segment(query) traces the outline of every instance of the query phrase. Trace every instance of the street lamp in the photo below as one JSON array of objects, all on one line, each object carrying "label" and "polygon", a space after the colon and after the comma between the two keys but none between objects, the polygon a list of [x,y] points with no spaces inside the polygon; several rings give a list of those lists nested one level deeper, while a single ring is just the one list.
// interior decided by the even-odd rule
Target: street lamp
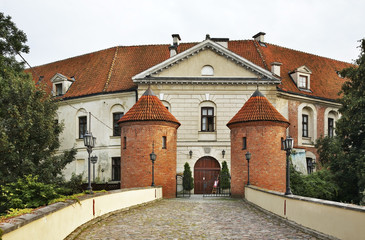
[{"label": "street lamp", "polygon": [[246,159],[248,163],[248,178],[247,185],[250,185],[250,181],[249,166],[249,162],[251,158],[251,153],[248,151],[245,155]]},{"label": "street lamp", "polygon": [[152,187],[155,186],[154,181],[154,163],[156,159],[157,156],[156,155],[154,152],[154,143],[153,143],[152,147],[153,145],[152,153],[150,155],[150,159],[152,162],[152,183],[151,185]]},{"label": "street lamp", "polygon": [[286,152],[286,190],[285,195],[292,195],[292,193],[290,187],[290,164],[289,157],[294,144],[294,139],[289,136],[281,143],[283,143],[283,147]]},{"label": "street lamp", "polygon": [[91,162],[93,165],[93,181],[95,184],[95,164],[97,163],[98,157],[96,156],[92,156],[91,158]]},{"label": "street lamp", "polygon": [[84,139],[84,144],[87,148],[88,156],[88,185],[87,189],[91,195],[92,192],[91,181],[90,179],[91,177],[91,169],[90,164],[91,166],[90,160],[91,162],[90,156],[92,152],[92,148],[94,148],[96,140],[96,137],[93,137],[92,133],[86,132],[83,139]]},{"label": "street lamp", "polygon": [[222,150],[222,158],[224,158],[226,151],[224,150]]}]

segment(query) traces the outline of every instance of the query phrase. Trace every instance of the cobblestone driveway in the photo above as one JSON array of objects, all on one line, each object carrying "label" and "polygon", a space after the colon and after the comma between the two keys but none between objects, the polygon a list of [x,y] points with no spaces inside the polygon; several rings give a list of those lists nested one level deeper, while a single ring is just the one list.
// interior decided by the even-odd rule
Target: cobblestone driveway
[{"label": "cobblestone driveway", "polygon": [[238,199],[224,199],[220,200],[202,199],[192,199],[188,200],[180,199],[173,199],[169,200],[164,200],[112,215],[101,221],[91,225],[74,239],[84,240],[145,239],[316,239],[316,238],[289,226],[277,219],[269,216]]}]

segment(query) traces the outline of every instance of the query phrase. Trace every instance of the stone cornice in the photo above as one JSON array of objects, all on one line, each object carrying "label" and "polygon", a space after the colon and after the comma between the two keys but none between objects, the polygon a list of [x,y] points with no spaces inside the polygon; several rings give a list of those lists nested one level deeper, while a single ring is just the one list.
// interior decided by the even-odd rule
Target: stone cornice
[{"label": "stone cornice", "polygon": [[135,78],[134,81],[139,84],[159,84],[157,83],[164,84],[210,84],[214,85],[219,84],[224,85],[228,84],[229,85],[237,85],[254,84],[254,85],[261,84],[259,85],[266,84],[279,84],[282,82],[279,80],[274,80],[265,78],[265,79],[250,78],[232,77],[148,77],[146,78]]}]

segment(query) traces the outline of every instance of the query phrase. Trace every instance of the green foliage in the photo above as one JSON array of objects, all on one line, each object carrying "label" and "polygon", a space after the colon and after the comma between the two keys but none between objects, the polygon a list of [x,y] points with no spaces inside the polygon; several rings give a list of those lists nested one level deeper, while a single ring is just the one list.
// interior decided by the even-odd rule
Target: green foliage
[{"label": "green foliage", "polygon": [[292,165],[290,171],[290,186],[293,194],[303,196],[321,199],[328,200],[336,200],[337,198],[338,187],[334,180],[334,177],[330,171],[326,169],[323,169],[308,175],[304,175],[296,170]]},{"label": "green foliage", "polygon": [[316,144],[322,165],[327,166],[334,175],[334,179],[339,187],[338,201],[360,203],[364,197],[365,185],[365,39],[363,39],[360,46],[361,52],[356,62],[357,66],[350,67],[341,71],[340,75],[348,79],[342,86],[342,97],[338,100],[341,104],[339,111],[342,116],[336,123],[336,136],[332,138],[323,138],[318,140]]},{"label": "green foliage", "polygon": [[183,189],[189,191],[193,189],[194,187],[194,180],[192,176],[192,172],[191,172],[189,164],[187,162],[184,164],[183,181]]},{"label": "green foliage", "polygon": [[47,205],[50,200],[60,197],[55,186],[50,184],[46,184],[39,182],[37,176],[28,175],[23,178],[19,178],[16,182],[6,184],[0,187],[0,212],[4,213],[7,210],[12,208],[16,209],[17,208],[25,209],[23,208],[35,208],[40,206]]},{"label": "green foliage", "polygon": [[12,21],[10,16],[6,16],[0,12],[0,65],[1,67],[0,72],[4,71],[4,69],[13,69],[18,72],[23,71],[23,63],[16,62],[15,55],[19,53],[29,53],[29,47],[24,43],[27,41],[27,37],[25,33],[17,28],[15,24]]},{"label": "green foliage", "polygon": [[74,173],[72,173],[72,176],[70,180],[63,185],[64,187],[67,191],[64,195],[70,195],[80,193],[83,191],[82,186],[82,174],[77,175]]},{"label": "green foliage", "polygon": [[230,188],[230,176],[228,166],[226,161],[223,161],[222,164],[222,168],[220,174],[220,186],[223,190],[224,189]]},{"label": "green foliage", "polygon": [[46,183],[59,182],[62,180],[61,171],[66,165],[73,160],[76,150],[72,149],[59,156],[54,156],[60,144],[58,138],[63,126],[55,122],[57,106],[56,102],[39,86],[36,87],[31,77],[23,72],[24,68],[22,63],[18,63],[15,58],[16,54],[29,52],[29,47],[24,44],[27,40],[25,33],[16,28],[10,17],[0,13],[0,128],[0,184],[8,183],[17,181],[17,179],[30,174],[39,176],[39,180]]},{"label": "green foliage", "polygon": [[2,216],[0,216],[0,222],[4,220],[5,219],[18,216],[29,213],[30,213],[35,209],[29,208],[21,209],[15,208],[17,209],[11,208],[10,209],[5,212],[7,212],[6,215]]}]

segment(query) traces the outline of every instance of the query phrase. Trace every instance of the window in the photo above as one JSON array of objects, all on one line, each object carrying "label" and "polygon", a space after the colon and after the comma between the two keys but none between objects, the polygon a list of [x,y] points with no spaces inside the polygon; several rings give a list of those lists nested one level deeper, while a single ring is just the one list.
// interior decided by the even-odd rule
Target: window
[{"label": "window", "polygon": [[127,149],[126,148],[127,137],[125,135],[123,138],[123,149]]},{"label": "window", "polygon": [[120,136],[121,134],[121,130],[119,125],[118,122],[120,119],[124,114],[123,112],[116,112],[118,113],[113,113],[113,136]]},{"label": "window", "polygon": [[208,65],[204,66],[203,67],[201,70],[201,75],[204,76],[213,76],[214,74],[214,70],[212,66]]},{"label": "window", "polygon": [[308,137],[308,115],[303,114],[302,117],[302,137]]},{"label": "window", "polygon": [[313,172],[314,166],[315,168],[314,162],[312,158],[306,158],[307,166],[307,173],[309,174],[313,173]]},{"label": "window", "polygon": [[63,95],[62,88],[62,83],[57,83],[59,84],[55,84],[56,90],[56,96],[58,96]]},{"label": "window", "polygon": [[120,181],[121,165],[120,167],[121,158],[119,157],[112,157],[112,181]]},{"label": "window", "polygon": [[87,130],[87,117],[85,116],[81,116],[83,117],[79,117],[79,139],[83,139],[85,134],[86,134]]},{"label": "window", "polygon": [[299,82],[298,86],[299,88],[308,89],[308,77],[306,76],[300,75],[299,78]]},{"label": "window", "polygon": [[282,136],[280,142],[281,140],[281,150],[285,150],[284,147],[284,139]]},{"label": "window", "polygon": [[242,150],[248,149],[247,148],[247,139],[248,138],[244,137],[242,139]]},{"label": "window", "polygon": [[201,110],[201,131],[212,132],[214,131],[214,108],[212,107],[202,107]]},{"label": "window", "polygon": [[328,118],[328,135],[329,137],[333,137],[334,135],[334,119],[332,118]]},{"label": "window", "polygon": [[168,137],[164,136],[162,138],[162,149],[166,149],[167,147],[167,138]]}]

